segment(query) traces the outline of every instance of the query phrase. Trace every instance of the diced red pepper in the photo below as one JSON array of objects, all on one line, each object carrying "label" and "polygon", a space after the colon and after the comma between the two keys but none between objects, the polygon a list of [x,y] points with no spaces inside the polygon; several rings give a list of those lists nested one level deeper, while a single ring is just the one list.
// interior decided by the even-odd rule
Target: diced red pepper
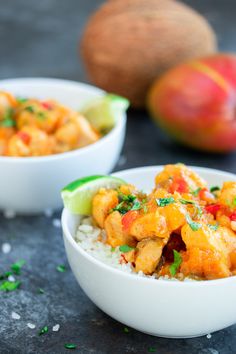
[{"label": "diced red pepper", "polygon": [[211,204],[206,206],[205,205],[205,210],[206,212],[214,215],[215,216],[217,212],[217,211],[221,209],[221,206],[218,204]]},{"label": "diced red pepper", "polygon": [[188,186],[187,182],[182,178],[180,177],[174,177],[174,178],[171,185],[170,184],[169,191],[170,193],[174,193],[175,191],[181,193],[187,193],[189,189]]},{"label": "diced red pepper", "polygon": [[128,231],[132,224],[136,219],[138,217],[139,213],[138,211],[130,210],[132,211],[128,211],[122,218],[122,226],[124,231]]},{"label": "diced red pepper", "polygon": [[30,142],[31,138],[29,134],[25,132],[21,131],[20,130],[17,134],[17,135],[27,146]]},{"label": "diced red pepper", "polygon": [[41,105],[46,109],[49,110],[53,109],[53,104],[49,102],[43,101],[42,103],[41,101]]},{"label": "diced red pepper", "polygon": [[125,263],[127,264],[128,262],[126,259],[124,254],[121,254],[121,257],[119,262],[120,264]]},{"label": "diced red pepper", "polygon": [[199,195],[199,198],[205,201],[213,201],[215,200],[215,196],[206,188],[202,188],[199,192],[198,197]]},{"label": "diced red pepper", "polygon": [[236,221],[236,212],[234,212],[230,214],[229,217],[231,221]]}]

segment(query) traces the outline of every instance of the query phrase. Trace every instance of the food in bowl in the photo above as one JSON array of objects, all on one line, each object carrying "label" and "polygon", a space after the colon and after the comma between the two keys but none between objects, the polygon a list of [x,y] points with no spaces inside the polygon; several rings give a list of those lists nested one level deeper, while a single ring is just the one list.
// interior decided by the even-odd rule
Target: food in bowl
[{"label": "food in bowl", "polygon": [[229,277],[236,274],[236,182],[225,182],[222,187],[213,186],[209,189],[206,182],[196,173],[182,164],[166,165],[155,177],[155,188],[150,192],[144,192],[139,190],[134,186],[114,177],[104,177],[96,176],[74,182],[62,190],[62,195],[65,205],[72,212],[87,215],[81,217],[75,239],[87,252],[106,263],[129,272],[151,277],[184,280],[188,279],[197,280],[209,280]]},{"label": "food in bowl", "polygon": [[[0,91],[0,156],[28,157],[33,156],[43,156],[61,153],[77,149],[94,143],[100,139],[108,129],[108,122],[110,130],[113,125],[110,118],[113,115],[103,118],[103,124],[101,129],[100,117],[99,112],[106,101],[109,109],[109,107],[115,99],[123,104],[127,105],[126,100],[120,97],[112,95],[106,95],[102,98],[96,100],[95,109],[92,101],[86,108],[85,115],[63,105],[55,100],[47,99],[41,100],[34,98],[20,98],[13,95],[8,92]],[[106,112],[101,111],[103,117]],[[127,109],[123,105],[121,109]],[[88,114],[88,120],[86,117],[86,111]]]}]

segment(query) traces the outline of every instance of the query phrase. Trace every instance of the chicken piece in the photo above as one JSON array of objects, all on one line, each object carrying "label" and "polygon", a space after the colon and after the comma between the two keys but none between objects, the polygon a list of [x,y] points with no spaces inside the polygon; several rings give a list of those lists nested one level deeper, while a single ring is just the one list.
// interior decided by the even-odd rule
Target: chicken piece
[{"label": "chicken piece", "polygon": [[135,255],[136,251],[135,250],[131,250],[131,251],[124,253],[123,252],[123,256],[126,262],[134,263],[135,261]]},{"label": "chicken piece", "polygon": [[122,218],[121,214],[117,211],[115,211],[108,215],[106,219],[104,224],[107,237],[107,242],[110,246],[115,247],[127,244],[129,245],[133,245],[132,240],[123,230],[122,225]]},{"label": "chicken piece", "polygon": [[158,238],[154,239],[145,239],[141,241],[137,244],[137,252],[135,260],[135,271],[137,272],[142,271],[144,274],[149,275],[153,274],[161,258],[163,248],[165,244],[165,240]]},{"label": "chicken piece", "polygon": [[230,276],[230,272],[227,263],[222,257],[222,256],[219,252],[205,249],[203,250],[199,248],[193,247],[185,252],[182,256],[183,261],[180,267],[180,272],[187,276],[196,276],[205,279],[209,279],[207,280],[222,278]]},{"label": "chicken piece", "polygon": [[159,187],[167,189],[169,192],[173,193],[176,191],[180,193],[188,193],[189,191],[197,189],[198,187],[202,188],[206,188],[206,182],[199,176],[193,171],[188,168],[182,164],[178,164],[174,165],[166,165],[163,170],[156,176],[155,180],[156,188],[160,188]]},{"label": "chicken piece", "polygon": [[137,191],[135,186],[134,186],[130,184],[124,184],[126,185],[121,185],[119,189],[119,192],[126,195],[134,194]]},{"label": "chicken piece", "polygon": [[166,220],[168,229],[170,233],[177,230],[181,227],[186,223],[186,214],[187,212],[183,205],[179,203],[173,203],[164,207],[160,207],[158,210],[160,214],[164,216]]},{"label": "chicken piece", "polygon": [[160,214],[158,210],[157,211],[144,214],[135,219],[129,229],[129,234],[133,236],[139,241],[146,238],[157,238],[155,237],[163,238],[167,238],[169,237],[169,233],[166,222],[165,217]]},{"label": "chicken piece", "polygon": [[232,209],[236,208],[236,203],[235,205],[236,197],[236,182],[225,182],[219,194],[218,202],[223,205]]},{"label": "chicken piece", "polygon": [[118,203],[118,195],[117,191],[103,188],[101,188],[98,193],[94,196],[92,203],[92,214],[94,219],[100,228],[104,228],[104,223],[107,216],[110,210],[115,207]]},{"label": "chicken piece", "polygon": [[34,127],[27,126],[12,136],[9,142],[7,151],[7,155],[10,156],[26,157],[33,156],[39,156],[48,155],[52,153],[52,142],[49,136],[44,132]]},{"label": "chicken piece", "polygon": [[230,272],[229,268],[230,266],[229,257],[229,253],[224,241],[222,239],[220,231],[214,231],[207,226],[202,224],[201,228],[197,231],[193,231],[189,225],[184,225],[181,231],[182,238],[186,246],[187,251],[185,252],[181,266],[181,272],[186,276],[190,275],[194,275],[202,277],[209,279],[215,279],[229,276]]},{"label": "chicken piece", "polygon": [[233,231],[226,227],[219,227],[219,228],[217,231],[217,232],[220,236],[222,241],[224,244],[225,248],[226,248],[229,255],[230,265],[230,269],[232,270],[236,270],[236,235]]},{"label": "chicken piece", "polygon": [[90,124],[83,116],[78,114],[73,114],[67,122],[56,131],[55,135],[58,145],[58,149],[60,150],[62,145],[64,150],[67,145],[67,150],[69,150],[86,146],[95,142],[99,139],[99,134],[94,131]]}]

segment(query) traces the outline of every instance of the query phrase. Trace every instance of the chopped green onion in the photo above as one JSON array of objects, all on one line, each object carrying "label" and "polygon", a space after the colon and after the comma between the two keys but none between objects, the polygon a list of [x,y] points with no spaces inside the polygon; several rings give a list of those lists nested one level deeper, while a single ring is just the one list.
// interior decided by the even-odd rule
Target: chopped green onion
[{"label": "chopped green onion", "polygon": [[19,287],[21,283],[20,281],[16,281],[12,282],[5,280],[7,281],[3,281],[0,285],[0,291],[3,291],[8,292],[15,291],[18,287],[19,289]]},{"label": "chopped green onion", "polygon": [[127,245],[121,245],[119,248],[120,252],[125,253],[130,252],[128,251],[134,250],[134,248]]},{"label": "chopped green onion", "polygon": [[180,253],[175,250],[173,250],[174,256],[174,262],[170,265],[169,270],[171,275],[174,276],[176,275],[178,269],[182,262],[182,257],[181,257]]},{"label": "chopped green onion", "polygon": [[67,343],[63,346],[67,349],[76,349],[77,347],[78,346],[72,343]]},{"label": "chopped green onion", "polygon": [[156,199],[156,202],[158,206],[163,207],[164,207],[170,204],[175,203],[175,199],[172,197],[168,197],[170,198],[162,198]]},{"label": "chopped green onion", "polygon": [[216,191],[219,191],[220,189],[220,187],[218,186],[213,186],[210,188],[210,192],[213,193]]},{"label": "chopped green onion", "polygon": [[57,271],[62,273],[66,271],[66,269],[65,265],[58,265],[56,269],[57,269]]},{"label": "chopped green onion", "polygon": [[19,260],[19,261],[11,265],[11,270],[12,270],[14,274],[19,275],[20,275],[21,269],[25,263],[25,261],[23,260]]}]

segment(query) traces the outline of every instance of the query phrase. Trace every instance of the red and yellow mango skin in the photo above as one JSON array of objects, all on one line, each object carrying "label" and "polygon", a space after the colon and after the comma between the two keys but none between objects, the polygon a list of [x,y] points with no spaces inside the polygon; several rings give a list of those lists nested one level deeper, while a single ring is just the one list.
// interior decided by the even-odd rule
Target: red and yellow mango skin
[{"label": "red and yellow mango skin", "polygon": [[213,56],[186,63],[175,68],[169,71],[159,80],[154,83],[148,95],[148,107],[155,121],[168,132],[178,141],[193,148],[213,152],[228,152],[236,149],[236,56],[227,54],[218,54]]}]

